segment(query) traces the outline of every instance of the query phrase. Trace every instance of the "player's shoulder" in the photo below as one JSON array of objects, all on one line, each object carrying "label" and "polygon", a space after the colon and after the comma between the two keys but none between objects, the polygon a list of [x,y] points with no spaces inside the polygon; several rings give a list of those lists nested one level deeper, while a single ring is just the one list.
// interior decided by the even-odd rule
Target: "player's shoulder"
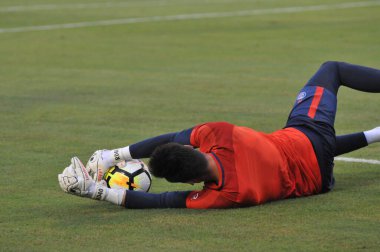
[{"label": "player's shoulder", "polygon": [[191,135],[190,141],[192,145],[198,147],[202,145],[206,148],[218,145],[223,142],[231,136],[233,131],[234,125],[230,123],[226,122],[207,122],[209,123],[204,123],[197,126],[193,128]]},{"label": "player's shoulder", "polygon": [[228,122],[223,121],[219,121],[217,122],[208,122],[197,125],[196,128],[207,128],[212,129],[229,128],[234,127],[235,125]]},{"label": "player's shoulder", "polygon": [[205,122],[198,124],[198,126],[203,125],[233,125],[232,123],[225,121],[208,121],[210,122]]},{"label": "player's shoulder", "polygon": [[200,124],[196,126],[193,130],[193,132],[198,134],[199,135],[204,135],[202,136],[211,135],[217,135],[221,133],[225,133],[227,131],[232,131],[232,129],[236,126],[232,124],[227,122],[208,122],[206,123]]}]

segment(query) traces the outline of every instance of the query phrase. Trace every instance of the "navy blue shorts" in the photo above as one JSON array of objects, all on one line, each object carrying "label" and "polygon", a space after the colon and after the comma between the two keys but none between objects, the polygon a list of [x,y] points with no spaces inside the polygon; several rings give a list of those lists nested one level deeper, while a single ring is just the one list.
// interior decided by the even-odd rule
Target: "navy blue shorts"
[{"label": "navy blue shorts", "polygon": [[313,146],[321,172],[322,180],[322,191],[326,192],[332,189],[335,181],[333,175],[333,171],[334,163],[333,163],[336,145],[336,139],[335,135],[334,124],[337,107],[337,99],[335,94],[326,88],[319,86],[306,85],[300,92],[298,95],[293,108],[289,116],[286,126],[296,128],[305,134],[310,140]]}]

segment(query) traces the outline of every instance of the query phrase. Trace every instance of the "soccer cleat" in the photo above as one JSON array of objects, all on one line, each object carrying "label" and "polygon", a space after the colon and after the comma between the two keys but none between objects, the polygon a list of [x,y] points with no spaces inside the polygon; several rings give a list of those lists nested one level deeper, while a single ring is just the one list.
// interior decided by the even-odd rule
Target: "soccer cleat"
[{"label": "soccer cleat", "polygon": [[92,178],[97,182],[101,181],[106,171],[108,170],[109,166],[103,157],[103,153],[109,150],[96,150],[90,158],[86,165],[86,168]]}]

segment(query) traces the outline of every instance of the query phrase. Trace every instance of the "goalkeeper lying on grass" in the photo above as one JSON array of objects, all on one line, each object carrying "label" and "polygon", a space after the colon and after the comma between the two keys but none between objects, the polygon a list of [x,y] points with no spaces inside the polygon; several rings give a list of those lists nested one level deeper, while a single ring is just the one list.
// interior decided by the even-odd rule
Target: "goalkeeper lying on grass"
[{"label": "goalkeeper lying on grass", "polygon": [[[66,192],[81,196],[107,201],[130,208],[215,208],[244,207],[287,198],[307,196],[327,192],[334,188],[333,165],[334,156],[349,152],[380,141],[380,127],[368,131],[336,137],[334,127],[338,88],[344,86],[366,92],[380,92],[380,70],[339,62],[325,62],[299,93],[284,129],[268,134],[258,132],[252,129],[223,122],[204,123],[180,132],[167,134],[145,140],[120,149],[96,151],[86,168],[77,158],[73,158],[71,164],[58,177],[61,188]],[[154,176],[165,178],[170,182],[195,183],[204,182],[204,189],[200,191],[168,192],[158,194],[107,188],[100,180],[107,169],[122,160],[138,159],[150,157],[149,168]]]}]

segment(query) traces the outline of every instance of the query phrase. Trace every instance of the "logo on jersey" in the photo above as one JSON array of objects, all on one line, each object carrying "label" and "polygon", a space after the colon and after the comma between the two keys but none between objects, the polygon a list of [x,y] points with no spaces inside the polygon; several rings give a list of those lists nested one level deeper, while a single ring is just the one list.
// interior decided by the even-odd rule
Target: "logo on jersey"
[{"label": "logo on jersey", "polygon": [[302,92],[298,94],[300,95],[297,96],[297,103],[299,103],[303,100],[302,99],[306,97],[306,92]]}]

